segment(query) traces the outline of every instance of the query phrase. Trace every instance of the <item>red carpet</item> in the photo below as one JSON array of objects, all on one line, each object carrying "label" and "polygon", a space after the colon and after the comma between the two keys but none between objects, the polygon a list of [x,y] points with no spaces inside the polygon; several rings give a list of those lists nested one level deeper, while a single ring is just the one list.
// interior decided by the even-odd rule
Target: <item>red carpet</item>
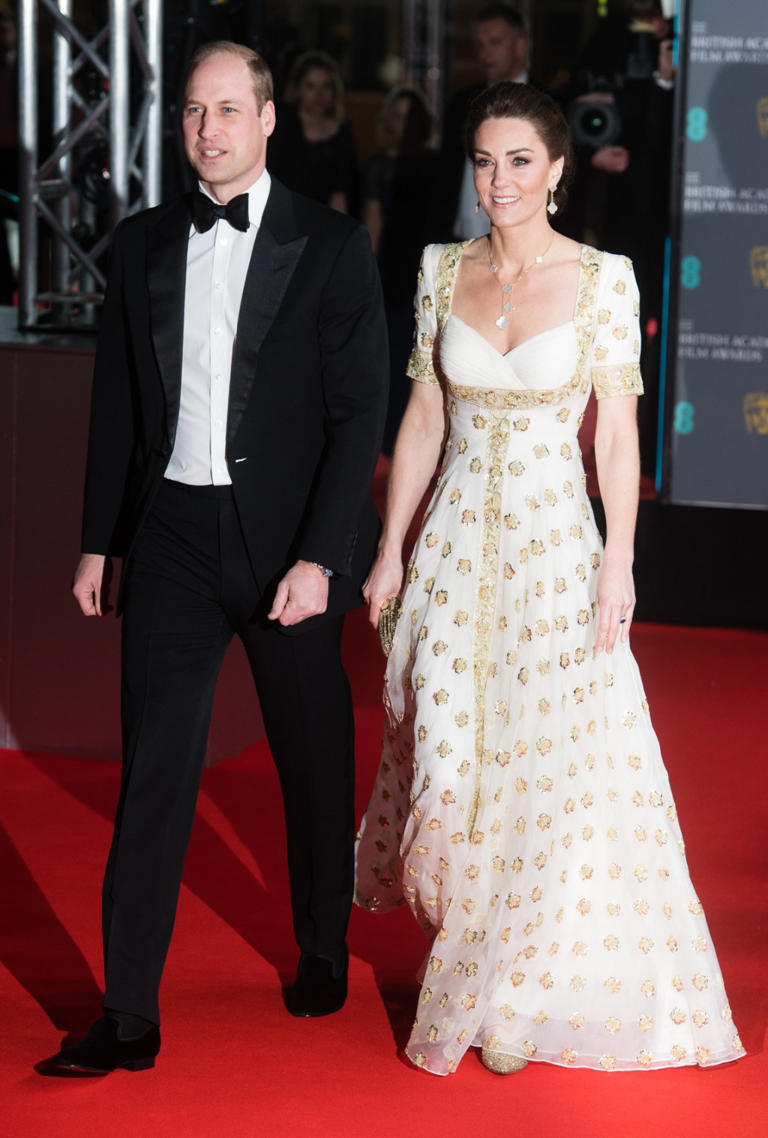
[{"label": "red carpet", "polygon": [[[3,886],[0,941],[0,1121],[3,1133],[15,1138],[50,1138],[146,1136],[381,1138],[411,1134],[426,1138],[561,1138],[648,1138],[764,1138],[768,1131],[768,1059],[765,1054],[768,975],[768,892],[765,878],[768,789],[765,719],[768,637],[746,632],[636,627],[633,639],[676,796],[695,883],[704,902],[748,1058],[723,1068],[608,1074],[533,1065],[506,1080],[486,1072],[471,1052],[455,1076],[442,1080],[417,1071],[399,1057],[417,992],[414,975],[426,946],[406,911],[379,918],[355,911],[351,925],[351,997],[342,1013],[317,1022],[291,1020],[281,1004],[281,982],[291,978],[296,956],[290,931],[277,782],[264,744],[206,773],[163,990],[164,1045],[155,1071],[96,1079],[42,1077],[33,1065],[56,1050],[64,1033],[83,1029],[100,1011],[99,887],[118,784],[117,764],[6,751],[0,754],[0,850]],[[359,800],[361,807],[374,777],[382,718],[378,699],[382,666],[375,639],[359,612],[349,621],[347,646],[358,711]]]}]

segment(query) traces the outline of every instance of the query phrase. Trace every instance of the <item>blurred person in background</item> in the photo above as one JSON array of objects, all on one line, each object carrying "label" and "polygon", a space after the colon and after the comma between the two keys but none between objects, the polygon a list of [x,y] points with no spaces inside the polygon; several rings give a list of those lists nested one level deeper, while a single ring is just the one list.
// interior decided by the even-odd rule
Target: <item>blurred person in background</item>
[{"label": "blurred person in background", "polygon": [[298,57],[292,66],[284,104],[277,115],[278,124],[270,145],[270,168],[288,188],[344,213],[354,212],[358,175],[355,146],[351,125],[344,113],[342,80],[336,62],[323,52],[311,51]]},{"label": "blurred person in background", "polygon": [[667,163],[649,166],[648,159],[667,156],[670,140],[671,95],[674,77],[670,53],[669,26],[655,0],[627,0],[623,11],[602,18],[578,59],[573,78],[561,94],[572,127],[580,177],[569,207],[570,225],[588,230],[588,238],[611,247],[644,247],[646,234],[638,234],[637,215],[648,215],[658,203],[666,207]]},{"label": "blurred person in background", "polygon": [[613,251],[623,251],[633,259],[642,299],[643,365],[647,397],[640,410],[640,431],[643,466],[648,473],[654,468],[658,379],[659,328],[662,304],[664,242],[668,231],[674,75],[669,24],[656,0],[627,0],[622,10],[602,19],[582,52],[570,83],[559,93],[572,129],[577,163],[577,175],[568,210],[556,227],[573,238]]},{"label": "blurred person in background", "polygon": [[17,63],[17,32],[13,13],[6,0],[0,0],[0,305],[12,305],[16,284],[8,238],[8,226],[16,224],[18,215],[17,205],[14,199],[18,192],[18,137],[17,116],[18,110],[17,87],[18,80]]},{"label": "blurred person in background", "polygon": [[480,236],[488,232],[488,220],[483,212],[476,210],[476,195],[473,182],[473,168],[465,153],[462,140],[465,121],[470,104],[487,86],[502,81],[529,82],[528,66],[530,39],[523,19],[513,6],[503,3],[487,4],[478,10],[473,19],[473,44],[476,61],[483,74],[483,82],[459,90],[448,104],[444,118],[440,164],[439,191],[432,208],[432,235],[435,240],[460,240]]},{"label": "blurred person in background", "polygon": [[422,92],[414,87],[401,86],[393,89],[386,98],[380,115],[379,126],[382,149],[367,162],[363,175],[363,219],[370,233],[382,280],[389,334],[391,375],[390,396],[383,448],[389,455],[406,404],[410,385],[405,373],[413,332],[413,284],[418,268],[420,251],[425,242],[430,199],[436,186],[438,156],[431,144],[434,128],[433,118]]}]

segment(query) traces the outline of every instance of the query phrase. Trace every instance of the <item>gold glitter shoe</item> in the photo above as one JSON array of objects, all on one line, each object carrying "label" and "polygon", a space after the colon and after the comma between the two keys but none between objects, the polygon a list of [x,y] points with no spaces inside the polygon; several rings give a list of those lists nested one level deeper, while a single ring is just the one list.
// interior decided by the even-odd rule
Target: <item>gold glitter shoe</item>
[{"label": "gold glitter shoe", "polygon": [[527,1060],[513,1055],[504,1053],[484,1046],[481,1053],[481,1061],[487,1069],[497,1074],[504,1075],[520,1071],[527,1066]]}]

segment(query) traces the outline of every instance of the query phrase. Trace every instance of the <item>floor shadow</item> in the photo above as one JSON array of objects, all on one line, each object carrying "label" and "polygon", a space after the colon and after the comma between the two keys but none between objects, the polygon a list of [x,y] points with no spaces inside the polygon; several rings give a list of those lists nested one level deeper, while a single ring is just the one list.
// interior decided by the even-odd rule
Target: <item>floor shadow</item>
[{"label": "floor shadow", "polygon": [[7,969],[44,1010],[56,1028],[73,1036],[82,1034],[101,1011],[102,993],[81,950],[56,915],[5,829],[0,824],[0,863],[3,867],[4,897],[2,924],[0,928],[0,958]]},{"label": "floor shadow", "polygon": [[[294,967],[297,953],[291,931],[290,903],[285,868],[284,842],[274,841],[275,817],[283,817],[277,779],[269,769],[232,769],[222,765],[204,773],[202,790],[211,797],[255,857],[264,885],[232,850],[214,827],[197,811],[184,869],[183,884],[277,970],[283,982]],[[112,823],[118,794],[120,773],[118,764],[33,757],[37,767],[62,790]]]},{"label": "floor shadow", "polygon": [[428,944],[407,906],[403,905],[391,913],[375,914],[354,908],[350,925],[349,944],[351,953],[358,959],[365,961],[372,969],[375,983],[390,1024],[393,1041],[398,1054],[402,1055],[410,1035],[417,1010],[420,987],[418,976]]},{"label": "floor shadow", "polygon": [[398,1053],[403,1054],[411,1033],[419,994],[419,985],[415,982],[390,983],[385,980],[380,980],[378,986],[391,1027]]}]

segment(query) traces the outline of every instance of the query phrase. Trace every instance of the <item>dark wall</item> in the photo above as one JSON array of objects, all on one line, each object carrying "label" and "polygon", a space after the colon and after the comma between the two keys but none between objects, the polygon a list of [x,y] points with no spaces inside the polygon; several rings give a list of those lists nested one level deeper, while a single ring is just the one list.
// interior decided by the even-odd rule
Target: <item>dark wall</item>
[{"label": "dark wall", "polygon": [[[0,746],[108,757],[119,755],[119,624],[111,614],[99,619],[81,617],[69,590],[80,547],[80,514],[93,352],[90,341],[14,333],[15,310],[0,308]],[[209,750],[210,761],[238,751],[264,734],[260,714],[244,655],[238,641],[228,655],[217,694]]]}]

